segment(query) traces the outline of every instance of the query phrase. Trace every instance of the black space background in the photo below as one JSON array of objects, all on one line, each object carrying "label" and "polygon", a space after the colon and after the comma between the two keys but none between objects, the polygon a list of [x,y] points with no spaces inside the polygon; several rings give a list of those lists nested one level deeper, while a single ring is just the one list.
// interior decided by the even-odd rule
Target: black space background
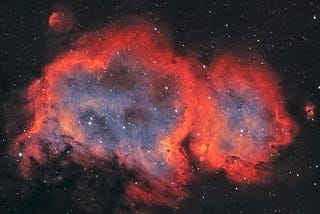
[{"label": "black space background", "polygon": [[[91,169],[91,173],[83,173],[78,166],[70,166],[59,171],[66,179],[63,183],[44,184],[43,179],[52,180],[51,169],[57,169],[55,163],[42,169],[42,174],[30,181],[21,180],[16,174],[15,163],[5,154],[5,149],[15,135],[21,131],[26,119],[19,110],[24,101],[19,94],[33,79],[40,76],[42,67],[51,60],[73,40],[84,32],[101,28],[111,21],[130,15],[142,15],[166,26],[171,32],[176,51],[182,55],[191,53],[206,64],[216,54],[226,51],[232,51],[244,53],[257,53],[269,63],[279,75],[289,111],[300,127],[300,131],[294,143],[283,151],[281,156],[273,163],[274,180],[269,184],[245,187],[240,187],[227,181],[223,175],[215,175],[199,174],[197,179],[189,186],[190,195],[176,210],[158,207],[149,207],[140,209],[153,213],[320,213],[320,140],[320,126],[319,109],[316,109],[315,121],[307,120],[303,108],[308,100],[320,108],[320,41],[320,1],[245,1],[192,1],[174,0],[154,1],[150,0],[68,1],[20,1],[0,0],[0,6],[0,125],[1,129],[0,148],[0,213],[97,213],[132,212],[129,208],[122,206],[120,196],[123,185],[131,174],[115,167],[109,167],[105,171],[103,166]],[[69,8],[76,16],[76,27],[72,32],[61,35],[51,34],[46,23],[50,14],[58,6]],[[99,174],[100,179],[96,179],[93,174]]]}]

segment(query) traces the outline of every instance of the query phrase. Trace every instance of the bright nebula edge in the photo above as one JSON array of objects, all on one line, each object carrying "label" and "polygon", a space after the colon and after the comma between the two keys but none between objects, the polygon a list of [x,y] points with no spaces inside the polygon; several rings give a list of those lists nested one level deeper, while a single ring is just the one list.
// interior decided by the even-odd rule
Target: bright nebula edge
[{"label": "bright nebula edge", "polygon": [[123,168],[133,171],[136,175],[126,184],[123,195],[127,204],[141,203],[168,206],[174,206],[188,194],[186,186],[196,177],[195,166],[209,173],[223,170],[229,180],[241,184],[258,184],[271,178],[271,162],[279,153],[279,149],[290,144],[297,133],[297,125],[286,112],[285,104],[276,75],[266,63],[260,63],[248,60],[244,57],[228,52],[215,57],[207,66],[192,57],[182,57],[175,53],[168,38],[160,31],[155,31],[151,24],[145,21],[135,20],[125,24],[112,24],[101,30],[85,34],[76,41],[69,50],[59,56],[44,68],[43,75],[31,83],[26,92],[28,102],[25,111],[33,115],[27,129],[14,140],[9,149],[9,154],[17,158],[21,176],[27,180],[36,170],[36,166],[41,166],[64,154],[69,160],[86,168],[101,161],[114,163]]}]

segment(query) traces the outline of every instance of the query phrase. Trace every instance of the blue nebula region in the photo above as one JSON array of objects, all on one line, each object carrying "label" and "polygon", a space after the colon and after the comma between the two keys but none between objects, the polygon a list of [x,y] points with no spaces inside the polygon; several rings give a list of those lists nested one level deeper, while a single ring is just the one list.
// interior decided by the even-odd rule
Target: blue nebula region
[{"label": "blue nebula region", "polygon": [[[154,163],[155,171],[162,170],[166,167],[163,159],[155,158],[158,155],[153,153],[154,147],[157,142],[166,136],[183,118],[184,106],[176,103],[180,93],[175,75],[164,75],[157,71],[151,71],[138,64],[133,60],[126,56],[121,54],[117,54],[111,61],[107,69],[101,72],[104,75],[98,75],[94,72],[89,72],[79,68],[73,70],[64,75],[58,84],[57,89],[61,95],[61,101],[55,106],[63,111],[66,107],[76,113],[79,127],[83,129],[85,133],[85,142],[89,147],[91,143],[99,143],[111,154],[116,152],[120,144],[124,142],[125,147],[122,152],[129,156],[133,152],[141,151],[147,160]],[[133,158],[133,161],[140,161]]]},{"label": "blue nebula region", "polygon": [[[221,142],[221,149],[230,155],[234,155],[238,156],[243,150],[238,148],[246,145],[243,145],[247,143],[251,144],[247,148],[253,150],[250,152],[260,151],[264,149],[269,149],[269,147],[275,139],[272,135],[271,129],[276,130],[275,124],[272,120],[270,108],[264,107],[260,98],[253,90],[250,90],[250,83],[248,83],[248,89],[244,90],[236,90],[231,87],[228,87],[224,90],[218,92],[216,98],[219,104],[219,108],[227,117],[226,126],[227,130],[223,140]],[[251,161],[250,156],[246,156],[240,155]]]}]

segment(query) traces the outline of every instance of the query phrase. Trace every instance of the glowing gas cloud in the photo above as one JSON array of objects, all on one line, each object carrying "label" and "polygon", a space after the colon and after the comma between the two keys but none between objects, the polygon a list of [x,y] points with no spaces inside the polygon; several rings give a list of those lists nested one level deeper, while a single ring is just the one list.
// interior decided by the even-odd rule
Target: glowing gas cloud
[{"label": "glowing gas cloud", "polygon": [[276,76],[267,66],[247,61],[242,57],[229,53],[214,58],[211,64],[203,66],[194,59],[180,57],[175,52],[166,38],[153,28],[149,23],[142,21],[134,21],[124,24],[114,24],[98,32],[88,33],[78,39],[70,50],[60,55],[51,63],[45,67],[42,77],[34,81],[27,89],[28,104],[26,108],[33,116],[28,129],[12,143],[9,152],[18,159],[22,176],[26,178],[33,174],[34,164],[43,165],[67,151],[73,162],[85,166],[92,165],[98,160],[117,160],[117,164],[134,171],[138,176],[129,183],[124,194],[128,201],[165,205],[174,205],[180,197],[185,197],[187,192],[184,186],[194,178],[191,168],[190,160],[198,162],[201,167],[209,172],[220,170],[224,170],[230,179],[239,183],[257,183],[268,179],[269,173],[265,166],[278,151],[279,146],[286,146],[292,141],[297,129],[295,124],[286,111]]}]

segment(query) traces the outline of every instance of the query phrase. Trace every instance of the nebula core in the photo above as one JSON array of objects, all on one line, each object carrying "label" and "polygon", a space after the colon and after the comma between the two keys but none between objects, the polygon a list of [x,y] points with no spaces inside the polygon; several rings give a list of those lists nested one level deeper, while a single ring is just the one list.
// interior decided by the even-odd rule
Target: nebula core
[{"label": "nebula core", "polygon": [[18,159],[21,174],[25,179],[32,175],[36,165],[43,165],[63,153],[67,153],[72,161],[84,167],[94,165],[98,160],[111,161],[117,160],[118,165],[134,171],[137,175],[126,187],[124,195],[128,203],[143,203],[172,206],[188,194],[185,186],[196,176],[191,162],[197,162],[201,168],[209,172],[223,170],[232,181],[242,184],[263,182],[269,178],[268,164],[279,151],[279,147],[289,145],[297,131],[297,126],[285,110],[285,105],[276,76],[266,65],[248,61],[232,53],[228,53],[215,57],[210,65],[204,66],[195,59],[185,58],[175,53],[168,39],[159,30],[155,30],[150,23],[139,20],[124,24],[113,24],[102,30],[85,34],[76,41],[71,48],[45,67],[42,77],[35,80],[27,89],[28,104],[26,108],[33,116],[28,129],[14,140],[9,150],[10,154]]}]

